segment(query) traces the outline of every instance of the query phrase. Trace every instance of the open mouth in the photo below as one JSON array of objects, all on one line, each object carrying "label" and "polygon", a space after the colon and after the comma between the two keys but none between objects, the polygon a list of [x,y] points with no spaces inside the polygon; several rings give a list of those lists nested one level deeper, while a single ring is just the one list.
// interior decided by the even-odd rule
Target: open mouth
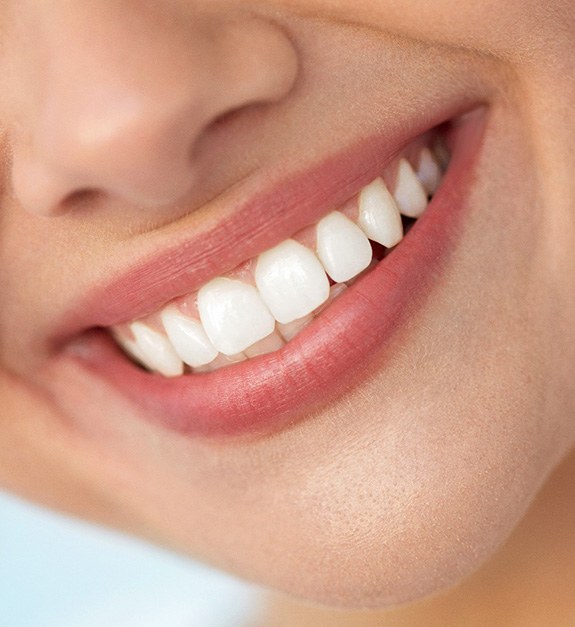
[{"label": "open mouth", "polygon": [[145,318],[111,328],[114,337],[127,354],[148,370],[170,377],[208,372],[282,349],[304,329],[360,276],[374,268],[394,248],[399,245],[414,221],[422,216],[440,185],[449,161],[449,153],[439,132],[431,132],[409,146],[374,180],[341,207],[274,247],[247,261],[226,276],[214,278],[192,294],[178,298]]},{"label": "open mouth", "polygon": [[[236,226],[255,217],[236,211],[236,224],[224,247],[236,262],[222,273],[205,268],[192,279],[186,275],[189,266],[172,256],[163,255],[181,265],[169,288],[148,273],[162,263],[148,263],[118,283],[110,293],[100,289],[82,309],[84,318],[94,320],[93,304],[100,307],[100,321],[82,334],[82,350],[64,351],[66,358],[97,375],[139,407],[143,416],[166,428],[185,434],[210,436],[268,433],[301,419],[319,405],[329,402],[362,378],[374,357],[381,356],[404,317],[420,305],[440,274],[441,266],[455,246],[466,196],[471,185],[485,125],[485,110],[481,107],[418,134],[390,151],[382,164],[368,172],[349,174],[345,194],[304,219],[301,206],[293,229],[285,226],[282,209],[270,208],[276,231],[242,247],[250,252],[243,259],[226,244],[243,245]],[[176,297],[160,299],[154,291],[144,295],[146,306],[133,302],[132,295],[122,298],[125,287],[136,283],[164,295],[170,289]],[[110,304],[126,300],[117,311],[98,304],[103,295]],[[150,313],[130,317],[140,307]],[[225,229],[219,229],[217,237],[227,237]],[[201,237],[194,240],[201,251]],[[297,184],[289,189],[297,195]]]}]

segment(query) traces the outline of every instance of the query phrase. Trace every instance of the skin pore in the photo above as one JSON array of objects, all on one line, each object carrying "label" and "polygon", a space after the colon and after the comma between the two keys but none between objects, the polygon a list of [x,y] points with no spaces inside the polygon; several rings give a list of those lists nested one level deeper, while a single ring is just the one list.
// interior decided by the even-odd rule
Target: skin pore
[{"label": "skin pore", "polygon": [[[575,499],[573,484],[575,317],[575,196],[574,171],[575,23],[570,0],[472,3],[415,0],[268,2],[164,0],[56,0],[9,0],[0,7],[3,37],[0,108],[3,136],[3,193],[0,220],[0,405],[0,484],[25,497],[141,536],[302,600],[278,600],[264,625],[380,624],[399,625],[566,625],[572,615]],[[145,411],[75,361],[56,343],[62,321],[90,289],[121,275],[134,263],[210,229],[222,230],[242,198],[279,185],[290,174],[309,169],[365,137],[393,134],[441,111],[448,103],[455,112],[482,111],[487,121],[471,186],[463,195],[464,215],[453,229],[456,243],[428,288],[356,379],[285,429],[264,436],[215,439],[184,436],[142,419]],[[213,277],[231,269],[219,267],[213,251]]]}]

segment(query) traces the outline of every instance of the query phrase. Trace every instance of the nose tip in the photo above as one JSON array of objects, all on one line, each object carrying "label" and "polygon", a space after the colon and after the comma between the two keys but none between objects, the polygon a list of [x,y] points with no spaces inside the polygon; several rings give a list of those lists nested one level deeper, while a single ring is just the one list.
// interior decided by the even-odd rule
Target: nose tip
[{"label": "nose tip", "polygon": [[[110,94],[105,104],[84,92],[80,102],[67,101],[45,109],[45,115],[28,144],[22,142],[14,152],[13,185],[16,195],[24,207],[38,214],[58,215],[67,210],[66,200],[82,192],[90,191],[114,197],[142,207],[160,205],[176,200],[187,191],[194,181],[193,147],[204,127],[210,124],[210,111],[202,111],[198,103],[177,102],[173,92],[162,99],[151,93],[124,102],[120,93]],[[211,112],[215,116],[219,108],[214,107]],[[165,90],[160,88],[156,93],[160,95]]]},{"label": "nose tip", "polygon": [[290,92],[297,73],[297,57],[289,39],[273,24],[253,18],[230,20],[211,17],[209,21],[195,21],[183,37],[174,37],[174,28],[165,31],[144,29],[145,38],[133,31],[110,48],[111,35],[100,26],[87,42],[77,41],[74,50],[62,49],[62,32],[43,41],[52,62],[27,123],[28,134],[17,139],[13,148],[13,186],[15,195],[24,207],[37,214],[56,215],[68,209],[67,199],[87,190],[143,207],[172,203],[187,193],[197,181],[202,156],[195,149],[198,140],[214,121],[250,105],[276,102]]}]

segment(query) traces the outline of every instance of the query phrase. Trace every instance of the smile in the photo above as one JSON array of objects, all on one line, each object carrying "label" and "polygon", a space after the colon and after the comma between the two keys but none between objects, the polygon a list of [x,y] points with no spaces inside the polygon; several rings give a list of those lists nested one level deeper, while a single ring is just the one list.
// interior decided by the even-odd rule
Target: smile
[{"label": "smile", "polygon": [[[94,291],[66,326],[89,327],[81,332],[81,350],[62,351],[63,357],[104,379],[142,410],[144,417],[178,433],[207,436],[261,434],[280,429],[300,419],[361,381],[376,357],[380,363],[396,329],[424,302],[455,244],[485,125],[484,110],[480,109],[398,141],[398,146],[365,171],[354,171],[357,152],[351,152],[327,169],[323,179],[331,183],[338,168],[346,180],[337,194],[330,193],[312,209],[313,198],[290,212],[277,203],[269,202],[272,226],[244,243],[237,233],[261,219],[265,199],[234,213],[229,239],[226,228],[217,229],[217,249],[223,252],[219,273],[210,263],[210,237],[195,236],[193,253],[172,253],[134,269],[114,285]],[[291,198],[311,187],[308,179],[319,181],[321,172],[292,181],[285,192]],[[195,253],[198,267],[189,261]]]},{"label": "smile", "polygon": [[241,361],[279,350],[302,331],[361,274],[373,268],[400,242],[411,225],[408,219],[415,220],[423,215],[432,196],[439,188],[448,159],[447,149],[437,136],[429,135],[429,145],[421,145],[421,140],[409,148],[377,178],[367,185],[340,209],[330,213],[315,224],[243,264],[231,274],[213,279],[194,293],[180,298],[143,319],[114,327],[113,333],[120,346],[141,365],[169,378],[189,373],[209,372]]}]

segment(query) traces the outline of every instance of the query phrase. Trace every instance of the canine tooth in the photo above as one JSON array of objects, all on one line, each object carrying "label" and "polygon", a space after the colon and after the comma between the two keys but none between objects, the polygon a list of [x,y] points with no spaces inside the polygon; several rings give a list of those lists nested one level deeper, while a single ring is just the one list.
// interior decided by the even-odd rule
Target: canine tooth
[{"label": "canine tooth", "polygon": [[139,322],[135,322],[130,325],[130,329],[135,339],[135,344],[140,355],[140,359],[145,366],[152,370],[154,370],[167,377],[173,377],[183,375],[183,363],[166,337],[160,333],[152,329],[143,323]]},{"label": "canine tooth", "polygon": [[403,158],[399,162],[395,192],[394,197],[402,214],[408,217],[417,218],[421,216],[425,210],[428,204],[427,195],[423,187],[409,162]]},{"label": "canine tooth", "polygon": [[362,230],[342,213],[336,211],[323,218],[317,225],[317,253],[326,271],[334,282],[344,282],[356,276],[368,266],[372,257],[371,244]]},{"label": "canine tooth", "polygon": [[389,248],[400,242],[403,237],[403,227],[400,213],[396,203],[384,182],[382,178],[378,178],[362,189],[359,196],[359,225],[363,230],[368,238]]},{"label": "canine tooth", "polygon": [[439,186],[441,179],[441,168],[429,148],[425,147],[420,152],[417,171],[417,176],[428,194],[433,194]]},{"label": "canine tooth", "polygon": [[176,307],[167,307],[161,314],[162,323],[170,341],[179,357],[188,365],[194,368],[205,365],[214,360],[218,353],[207,336],[200,322],[184,316]]},{"label": "canine tooth", "polygon": [[274,330],[275,320],[261,298],[256,288],[240,281],[221,277],[211,281],[199,290],[197,300],[197,305],[203,327],[209,339],[217,350],[226,355],[233,355],[240,353],[253,344],[269,335]]},{"label": "canine tooth", "polygon": [[263,253],[259,256],[255,272],[255,279],[257,287],[262,298],[277,321],[284,324],[305,316],[322,304],[329,297],[329,282],[326,274],[319,260],[312,251],[294,240],[288,239],[274,248]]}]

